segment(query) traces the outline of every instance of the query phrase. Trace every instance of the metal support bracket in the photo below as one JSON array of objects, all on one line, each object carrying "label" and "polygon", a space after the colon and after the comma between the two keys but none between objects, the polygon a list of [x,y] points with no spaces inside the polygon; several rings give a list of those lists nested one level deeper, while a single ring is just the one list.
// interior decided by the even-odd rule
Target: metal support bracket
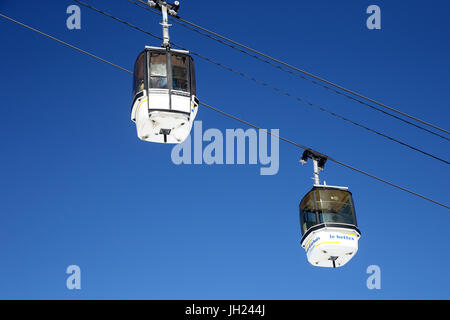
[{"label": "metal support bracket", "polygon": [[301,157],[300,161],[302,164],[306,164],[309,158],[313,161],[314,183],[316,185],[320,185],[319,172],[323,170],[326,162],[328,158],[327,156],[319,153],[312,150],[305,150]]},{"label": "metal support bracket", "polygon": [[178,16],[178,12],[180,5],[179,1],[176,1],[172,4],[168,2],[161,0],[149,0],[148,2],[149,6],[158,10],[162,13],[163,20],[160,24],[162,25],[163,31],[163,42],[162,46],[166,48],[170,48],[170,44],[169,27],[172,25],[168,23],[168,15],[176,17]]}]

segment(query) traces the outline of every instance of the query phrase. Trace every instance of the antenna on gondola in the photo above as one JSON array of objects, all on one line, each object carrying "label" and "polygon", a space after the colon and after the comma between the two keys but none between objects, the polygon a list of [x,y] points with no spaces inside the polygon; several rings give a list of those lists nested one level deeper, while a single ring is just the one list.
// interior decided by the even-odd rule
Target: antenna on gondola
[{"label": "antenna on gondola", "polygon": [[163,28],[163,42],[162,46],[166,48],[170,48],[170,44],[169,27],[173,25],[168,23],[168,14],[175,17],[177,16],[180,5],[179,1],[176,1],[172,4],[165,1],[159,0],[148,0],[148,5],[162,12],[163,21],[159,24],[161,24]]}]

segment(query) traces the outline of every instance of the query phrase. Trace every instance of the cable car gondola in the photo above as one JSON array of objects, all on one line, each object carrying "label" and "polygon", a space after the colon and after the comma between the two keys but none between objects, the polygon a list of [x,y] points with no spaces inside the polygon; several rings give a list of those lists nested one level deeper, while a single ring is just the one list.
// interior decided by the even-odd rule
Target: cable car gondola
[{"label": "cable car gondola", "polygon": [[188,51],[171,49],[169,41],[168,22],[168,11],[172,16],[177,14],[179,3],[172,5],[164,1],[156,1],[154,6],[163,12],[163,30],[164,42],[162,47],[156,47],[146,46],[144,51],[139,54],[136,60],[134,71],[133,90],[133,101],[131,113],[131,120],[136,123],[137,134],[139,138],[145,141],[163,143],[181,143],[188,137],[198,110],[199,101],[196,96],[196,86],[194,62]]},{"label": "cable car gondola", "polygon": [[306,150],[302,157],[302,163],[305,163],[309,157],[313,160],[315,181],[313,187],[302,199],[299,205],[301,230],[302,235],[301,246],[305,249],[309,263],[315,266],[326,267],[340,267],[346,264],[356,253],[358,249],[358,243],[361,233],[357,226],[356,216],[353,201],[352,194],[347,187],[329,186],[325,183],[321,186],[319,178],[319,170],[323,170],[326,160],[325,156]]}]

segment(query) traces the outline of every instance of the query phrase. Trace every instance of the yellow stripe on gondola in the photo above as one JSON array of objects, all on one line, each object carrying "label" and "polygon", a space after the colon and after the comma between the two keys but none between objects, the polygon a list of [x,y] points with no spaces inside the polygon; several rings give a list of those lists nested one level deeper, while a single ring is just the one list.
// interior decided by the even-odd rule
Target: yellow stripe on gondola
[{"label": "yellow stripe on gondola", "polygon": [[309,243],[314,239],[312,237],[305,246],[306,247],[308,247]]},{"label": "yellow stripe on gondola", "polygon": [[144,102],[148,101],[148,98],[147,98],[143,100],[142,100],[138,106],[136,113],[136,115],[137,115],[141,106]]},{"label": "yellow stripe on gondola", "polygon": [[341,242],[320,242],[322,243],[318,243],[315,247],[318,247],[319,245],[326,244],[331,244],[329,243],[336,244]]}]

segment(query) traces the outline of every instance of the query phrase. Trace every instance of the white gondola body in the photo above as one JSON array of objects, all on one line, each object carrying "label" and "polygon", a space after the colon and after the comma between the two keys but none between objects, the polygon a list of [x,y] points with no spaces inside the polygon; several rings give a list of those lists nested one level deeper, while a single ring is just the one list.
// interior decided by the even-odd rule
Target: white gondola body
[{"label": "white gondola body", "polygon": [[[171,94],[172,100],[172,108],[170,108],[168,90],[154,89],[149,89],[149,96],[145,95],[135,101],[133,108],[131,120],[136,123],[137,135],[141,140],[152,142],[165,143],[182,143],[189,135],[198,110],[198,105],[194,99],[189,96],[179,96],[175,94]],[[167,132],[166,136],[162,133]]]},{"label": "white gondola body", "polygon": [[312,190],[305,195],[300,204],[300,213],[301,225],[303,236],[301,241],[301,245],[305,250],[308,262],[313,266],[334,268],[343,266],[347,263],[354,257],[358,250],[358,242],[361,235],[356,222],[356,216],[352,196],[347,187],[320,185],[315,184]]},{"label": "white gondola body", "polygon": [[333,259],[335,262],[335,267],[339,267],[344,266],[347,262],[351,260],[358,250],[358,241],[361,234],[350,228],[325,227],[312,232],[302,241],[301,246],[306,250],[307,259],[309,263],[315,266],[326,267],[333,267]]},{"label": "white gondola body", "polygon": [[[172,81],[176,81],[169,66],[165,71],[165,65],[159,64],[157,72],[165,72],[164,77],[153,77],[155,78],[164,79],[166,88],[153,88],[151,84],[153,74],[150,70],[151,61],[150,54],[153,53],[161,56],[168,54],[165,48],[153,47],[146,47],[145,58],[141,64],[136,63],[135,72],[135,81],[139,81],[142,77],[142,84],[136,85],[140,88],[135,89],[135,97],[132,108],[131,115],[131,120],[136,123],[137,136],[142,140],[150,142],[165,143],[181,143],[189,136],[192,126],[198,111],[198,100],[195,95],[195,78],[192,59],[188,55],[189,51],[175,50],[171,49],[170,52],[173,56],[190,60],[186,65],[186,78],[182,80],[186,82],[186,90],[177,90],[173,88]],[[173,58],[170,55],[167,61]]]}]

